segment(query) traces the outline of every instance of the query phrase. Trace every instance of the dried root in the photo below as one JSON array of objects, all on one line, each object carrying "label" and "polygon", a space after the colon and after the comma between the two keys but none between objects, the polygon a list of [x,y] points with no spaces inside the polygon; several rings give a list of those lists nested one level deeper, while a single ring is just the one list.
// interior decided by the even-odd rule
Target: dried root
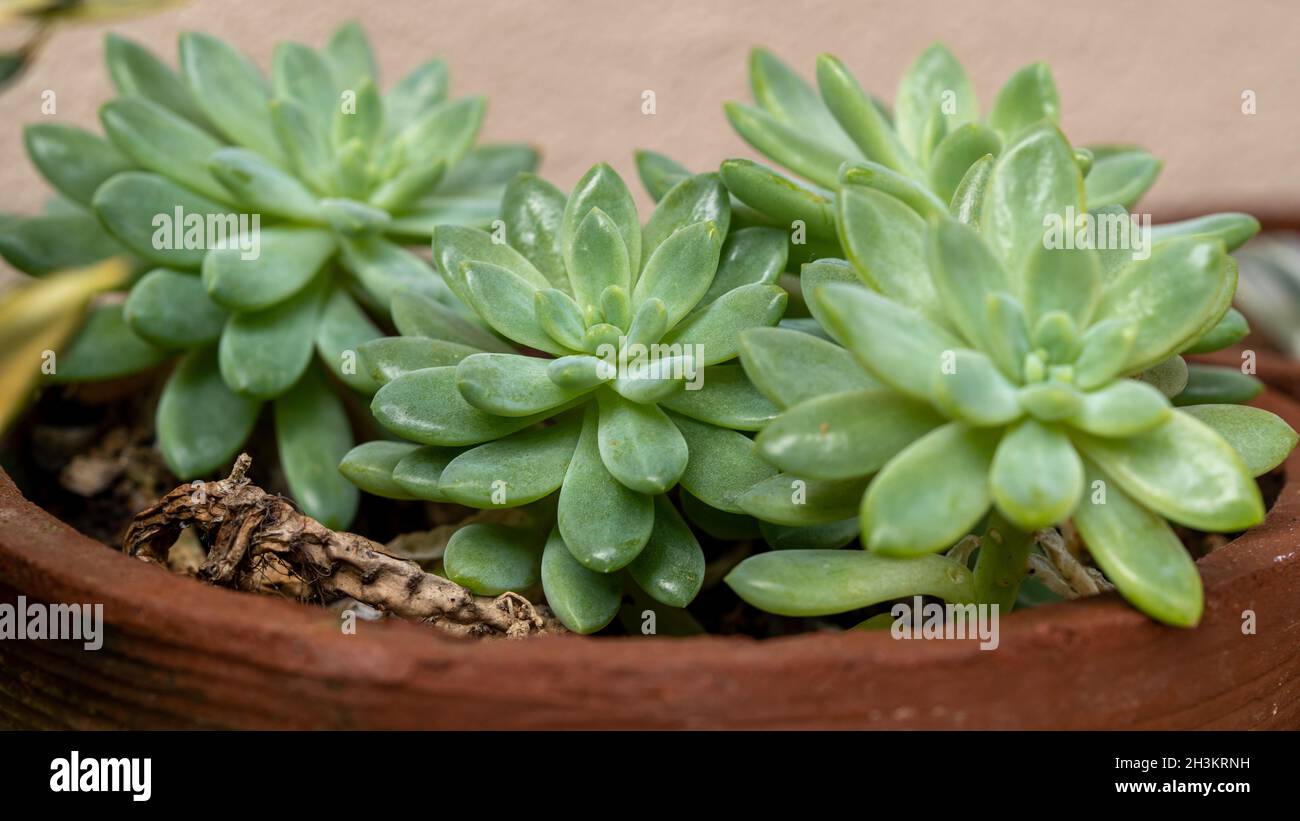
[{"label": "dried root", "polygon": [[218,481],[179,486],[135,517],[124,539],[124,551],[143,560],[166,564],[169,551],[185,527],[193,527],[208,550],[195,575],[213,584],[245,590],[278,591],[298,598],[317,597],[325,602],[347,597],[392,615],[428,623],[456,635],[521,637],[564,630],[548,611],[512,592],[495,598],[478,596],[449,580],[423,571],[415,562],[393,556],[381,546],[355,534],[334,532],[297,510],[287,499],[264,492],[244,477],[252,461],[245,453],[238,458],[230,476]]},{"label": "dried root", "polygon": [[1098,569],[1083,564],[1078,557],[1079,545],[1077,532],[1068,526],[1061,529],[1048,528],[1035,534],[1035,539],[1044,550],[1044,554],[1032,554],[1029,558],[1030,572],[1037,577],[1054,593],[1068,599],[1072,599],[1094,595],[1113,590],[1113,586]]}]

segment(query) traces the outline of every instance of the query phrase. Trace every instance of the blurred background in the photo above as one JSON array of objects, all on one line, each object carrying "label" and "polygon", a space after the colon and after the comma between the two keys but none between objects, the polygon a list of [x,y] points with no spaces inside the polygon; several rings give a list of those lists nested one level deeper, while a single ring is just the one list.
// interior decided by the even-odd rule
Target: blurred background
[{"label": "blurred background", "polygon": [[[783,0],[660,0],[654,3],[611,0],[384,0],[193,0],[151,14],[105,23],[60,26],[49,36],[27,71],[0,95],[0,212],[33,212],[49,194],[23,153],[21,125],[49,117],[97,129],[96,112],[111,91],[102,64],[102,35],[111,29],[143,41],[174,63],[178,31],[200,28],[230,40],[266,69],[275,41],[292,38],[319,46],[342,20],[361,19],[376,47],[383,79],[390,84],[429,55],[449,58],[455,92],[489,95],[485,139],[534,142],[543,152],[542,173],[562,188],[570,187],[594,161],[607,160],[626,176],[644,205],[649,202],[634,179],[633,150],[642,146],[664,152],[699,171],[732,156],[755,156],[727,124],[721,106],[728,99],[748,99],[747,54],[752,45],[766,45],[810,78],[815,57],[824,50],[841,56],[867,89],[891,100],[899,78],[921,48],[942,40],[964,61],[985,106],[1012,70],[1037,59],[1050,62],[1060,89],[1065,131],[1075,143],[1136,142],[1165,160],[1163,176],[1141,206],[1158,221],[1213,210],[1247,210],[1276,225],[1300,216],[1300,6],[1293,0],[1047,3],[1037,0],[967,3],[934,0],[802,2]],[[642,94],[655,91],[656,114],[642,114]],[[57,112],[42,114],[42,94],[54,90]],[[1254,93],[1255,114],[1243,114],[1243,92]]]}]

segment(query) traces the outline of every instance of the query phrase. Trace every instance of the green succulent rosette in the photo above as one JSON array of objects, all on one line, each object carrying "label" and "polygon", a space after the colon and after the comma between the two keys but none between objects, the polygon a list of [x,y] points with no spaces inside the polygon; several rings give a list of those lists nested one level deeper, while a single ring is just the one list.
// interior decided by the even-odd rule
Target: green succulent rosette
[{"label": "green succulent rosette", "polygon": [[157,440],[169,467],[183,479],[207,475],[229,462],[250,435],[264,403],[272,403],[282,468],[295,499],[306,512],[331,527],[347,527],[357,507],[357,491],[335,468],[354,441],[341,393],[372,393],[379,386],[355,365],[359,343],[380,336],[394,292],[412,289],[451,306],[456,301],[428,265],[402,244],[428,241],[436,224],[486,225],[496,216],[507,179],[537,163],[533,149],[514,145],[474,146],[486,108],[481,97],[449,99],[447,66],[436,58],[420,66],[385,93],[378,90],[374,56],[359,26],[347,24],[320,51],[293,42],[276,46],[269,81],[248,58],[217,38],[195,32],[181,35],[179,75],[135,42],[109,34],[106,47],[107,68],[119,95],[99,111],[106,138],[63,124],[33,125],[24,133],[31,160],[61,195],[47,214],[0,221],[0,255],[35,277],[116,255],[131,258],[138,269],[125,302],[99,308],[59,362],[54,380],[68,382],[118,377],[182,355],[162,394],[157,414]]},{"label": "green succulent rosette", "polygon": [[[1053,123],[1043,122],[1023,130],[991,166],[979,203],[952,216],[868,187],[845,192],[841,232],[852,261],[825,261],[804,267],[803,288],[826,337],[781,328],[752,330],[742,336],[742,364],[757,388],[783,410],[756,438],[757,449],[783,473],[738,498],[739,507],[756,516],[788,524],[832,521],[857,505],[862,544],[873,557],[840,558],[823,551],[763,554],[743,562],[727,580],[745,600],[779,613],[837,613],[912,592],[1012,605],[1035,531],[1071,520],[1099,568],[1131,603],[1154,618],[1179,627],[1197,624],[1204,604],[1195,564],[1169,523],[1212,533],[1242,531],[1262,522],[1266,510],[1254,477],[1275,468],[1296,444],[1296,433],[1273,413],[1229,403],[1176,408],[1150,378],[1153,370],[1224,321],[1235,288],[1236,270],[1221,238],[1196,231],[1159,235],[1146,257],[1058,246],[1044,215],[1084,214],[1085,188],[1075,154]],[[957,561],[937,556],[983,523],[988,523],[973,577]],[[790,497],[794,481],[806,483],[806,503]]]},{"label": "green succulent rosette", "polygon": [[588,633],[604,627],[618,613],[626,578],[656,602],[678,609],[693,600],[703,581],[704,555],[696,537],[666,493],[681,485],[698,510],[740,514],[733,498],[772,469],[755,455],[750,437],[777,409],[754,389],[735,360],[740,332],[777,323],[788,296],[774,281],[786,263],[782,233],[757,227],[730,233],[729,201],[716,173],[687,177],[667,192],[643,228],[628,187],[608,165],[596,165],[568,196],[532,174],[519,175],[506,192],[501,221],[493,232],[440,226],[433,237],[434,258],[450,289],[474,312],[477,322],[454,315],[424,297],[398,296],[392,310],[402,336],[362,344],[362,360],[383,384],[371,407],[378,422],[412,444],[376,441],[358,446],[343,462],[342,471],[369,492],[497,509],[553,501],[554,528],[517,539],[507,571],[500,535],[475,524],[458,532],[446,551],[448,576],[481,594],[517,589],[539,579],[549,603],[569,629]]},{"label": "green succulent rosette", "polygon": [[[962,214],[979,205],[995,160],[1027,130],[1044,121],[1059,122],[1059,96],[1049,67],[1037,62],[1018,70],[1000,89],[986,118],[962,64],[939,43],[922,53],[901,80],[892,114],[878,97],[868,95],[839,59],[823,54],[816,63],[817,91],[771,53],[756,48],[750,58],[750,80],[755,106],[731,102],[725,109],[732,126],[750,145],[794,176],[742,158],[725,161],[720,171],[747,224],[776,226],[791,234],[790,260],[797,264],[828,258],[853,258],[860,250],[848,244],[839,226],[851,211],[872,208],[859,192],[869,188],[900,199],[922,218],[937,213]],[[1072,150],[1083,179],[1086,206],[1095,217],[1112,218],[1124,216],[1156,181],[1162,163],[1143,148],[1126,145],[1099,145]],[[1232,369],[1209,366],[1188,367],[1172,357],[1157,374],[1166,388],[1182,394],[1177,404],[1248,401],[1263,389],[1260,381]],[[1259,230],[1258,222],[1246,214],[1225,213],[1153,227],[1153,237],[1198,233],[1222,237],[1231,252]],[[1216,326],[1179,353],[1203,353],[1228,347],[1243,338],[1250,329],[1235,308]],[[647,189],[654,195],[686,171],[665,156],[641,151],[637,163]],[[890,244],[888,234],[864,234],[853,237],[863,244]],[[803,305],[795,303],[789,315],[800,317]]]}]

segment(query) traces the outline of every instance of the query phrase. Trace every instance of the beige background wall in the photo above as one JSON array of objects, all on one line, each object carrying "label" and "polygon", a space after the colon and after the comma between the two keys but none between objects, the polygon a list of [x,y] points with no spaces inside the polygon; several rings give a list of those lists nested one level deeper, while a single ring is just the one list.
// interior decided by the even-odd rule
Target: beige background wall
[{"label": "beige background wall", "polygon": [[[1000,2],[801,2],[561,0],[369,0],[201,0],[160,14],[113,24],[111,28],[148,42],[174,62],[177,31],[202,28],[232,40],[266,68],[274,41],[289,38],[319,46],[339,21],[361,18],[377,47],[384,81],[389,84],[428,55],[443,54],[452,64],[454,92],[490,95],[486,138],[531,141],[544,149],[543,172],[563,188],[571,185],[592,162],[605,159],[630,176],[634,147],[661,149],[700,170],[749,150],[731,131],[720,109],[725,99],[747,99],[746,56],[751,44],[765,44],[809,76],[816,54],[829,50],[844,59],[867,87],[891,99],[899,77],[918,51],[936,39],[946,42],[966,64],[986,105],[1009,72],[1034,59],[1052,63],[1065,107],[1065,129],[1075,142],[1132,141],[1147,145],[1166,160],[1164,176],[1145,204],[1159,215],[1230,206],[1273,215],[1300,207],[1300,4],[1293,0],[1115,2],[1064,3],[1023,0]],[[31,72],[0,97],[0,211],[38,209],[45,191],[21,150],[21,124],[38,118],[41,90],[56,90],[59,119],[90,125],[110,89],[102,68],[101,25],[59,30]],[[653,117],[640,114],[641,93],[648,88],[657,93],[658,111]],[[1241,114],[1241,94],[1246,88],[1257,92],[1258,114]]]}]

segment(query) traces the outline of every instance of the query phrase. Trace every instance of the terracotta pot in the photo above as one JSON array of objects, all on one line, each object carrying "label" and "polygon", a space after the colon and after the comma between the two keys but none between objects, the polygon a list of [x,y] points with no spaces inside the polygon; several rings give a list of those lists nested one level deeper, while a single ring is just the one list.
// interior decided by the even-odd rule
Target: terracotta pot
[{"label": "terracotta pot", "polygon": [[[335,614],[287,601],[218,589],[137,561],[86,538],[23,499],[8,477],[0,473],[0,599],[104,603],[106,627],[103,649],[89,653],[73,642],[0,641],[0,723],[23,727],[123,728],[704,728],[1049,728],[1300,727],[1300,451],[1285,462],[1285,486],[1263,525],[1199,562],[1206,589],[1205,619],[1195,631],[1157,626],[1113,595],[1032,609],[1001,620],[1001,648],[985,653],[967,641],[896,641],[885,632],[822,633],[762,641],[735,637],[593,639],[568,636],[519,642],[450,640],[412,623],[359,624],[358,635],[343,635]],[[1258,402],[1300,428],[1300,406],[1271,390]],[[1243,635],[1243,610],[1257,614],[1257,634]]]}]

